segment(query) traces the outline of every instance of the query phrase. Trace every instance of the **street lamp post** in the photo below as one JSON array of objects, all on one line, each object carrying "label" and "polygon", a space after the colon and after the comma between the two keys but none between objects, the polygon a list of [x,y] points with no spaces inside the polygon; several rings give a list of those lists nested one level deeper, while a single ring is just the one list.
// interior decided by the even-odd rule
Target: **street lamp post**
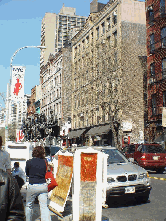
[{"label": "street lamp post", "polygon": [[8,85],[7,90],[7,96],[6,107],[7,105],[6,110],[6,114],[5,129],[5,143],[8,139],[8,127],[9,111],[9,97],[11,96],[10,93],[10,89],[9,84],[10,84],[11,87],[12,73],[12,63],[14,58],[19,51],[26,48],[35,48],[46,49],[46,47],[44,46],[25,46],[23,47],[22,47],[16,50],[12,57],[11,56],[10,65],[10,82]]}]

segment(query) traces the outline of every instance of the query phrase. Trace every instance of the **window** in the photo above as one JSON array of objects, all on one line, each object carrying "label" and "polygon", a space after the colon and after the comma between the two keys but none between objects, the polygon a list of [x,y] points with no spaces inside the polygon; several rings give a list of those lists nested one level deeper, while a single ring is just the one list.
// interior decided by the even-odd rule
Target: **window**
[{"label": "window", "polygon": [[166,58],[162,59],[162,78],[165,79],[166,77]]},{"label": "window", "polygon": [[149,23],[152,23],[154,20],[154,14],[152,6],[150,6],[148,10]]},{"label": "window", "polygon": [[161,15],[164,15],[165,13],[165,0],[160,0],[160,11]]},{"label": "window", "polygon": [[91,34],[91,38],[93,39],[93,31]]},{"label": "window", "polygon": [[161,42],[162,48],[166,48],[166,27],[163,27],[161,30]]},{"label": "window", "polygon": [[104,36],[105,32],[105,22],[103,22],[102,25],[102,33]]},{"label": "window", "polygon": [[163,94],[163,107],[166,107],[166,91],[164,91]]},{"label": "window", "polygon": [[115,10],[112,15],[112,20],[114,25],[118,24],[117,23],[117,12]]},{"label": "window", "polygon": [[85,41],[84,39],[82,42],[82,48],[85,49],[85,43],[84,45]]},{"label": "window", "polygon": [[117,52],[114,52],[114,62],[116,66],[117,63]]},{"label": "window", "polygon": [[76,79],[74,79],[74,89],[76,89]]},{"label": "window", "polygon": [[89,34],[86,38],[86,42],[88,45],[89,41]]},{"label": "window", "polygon": [[151,99],[152,103],[152,115],[156,115],[156,95],[154,95],[156,94],[152,95],[152,101]]},{"label": "window", "polygon": [[109,16],[107,19],[107,30],[110,30],[111,27],[110,18]]},{"label": "window", "polygon": [[75,58],[77,55],[77,47],[75,47]]},{"label": "window", "polygon": [[99,27],[96,28],[97,35],[97,39],[99,39]]},{"label": "window", "polygon": [[113,34],[114,38],[114,47],[117,47],[117,32],[116,30]]},{"label": "window", "polygon": [[155,43],[154,38],[154,34],[151,34],[150,37],[150,53],[153,53],[155,49]]},{"label": "window", "polygon": [[61,73],[59,77],[60,82],[58,83],[61,83]]},{"label": "window", "polygon": [[155,63],[151,63],[153,64],[150,64],[150,71],[151,77],[155,77]]}]

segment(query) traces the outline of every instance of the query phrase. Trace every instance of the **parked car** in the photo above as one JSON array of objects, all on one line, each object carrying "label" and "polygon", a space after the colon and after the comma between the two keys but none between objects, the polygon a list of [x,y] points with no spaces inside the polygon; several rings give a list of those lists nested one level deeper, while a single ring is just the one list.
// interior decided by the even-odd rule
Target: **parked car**
[{"label": "parked car", "polygon": [[163,173],[165,169],[166,165],[166,150],[159,144],[155,144],[155,143],[153,144],[131,144],[123,148],[123,152],[127,158],[134,158],[134,161],[144,168],[148,170],[154,170],[158,173]]},{"label": "parked car", "polygon": [[50,145],[52,146],[45,146],[45,152],[47,161],[50,162],[51,161],[51,157],[52,157],[60,150],[62,150],[62,148],[58,146]]},{"label": "parked car", "polygon": [[120,151],[115,148],[111,147],[103,147],[101,151],[107,154],[108,154],[107,165],[107,180],[106,197],[106,201],[108,205],[113,204],[115,200],[119,201],[119,198],[122,198],[126,200],[130,197],[134,197],[137,201],[145,202],[148,201],[151,188],[149,176],[148,178],[148,172],[143,168],[129,161]]}]

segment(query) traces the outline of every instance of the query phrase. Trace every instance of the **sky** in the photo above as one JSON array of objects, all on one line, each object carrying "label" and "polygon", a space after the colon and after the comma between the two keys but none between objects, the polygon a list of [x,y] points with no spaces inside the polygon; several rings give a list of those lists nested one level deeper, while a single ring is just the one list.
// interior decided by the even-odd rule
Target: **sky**
[{"label": "sky", "polygon": [[[0,93],[4,93],[6,96],[7,87],[7,83],[9,83],[10,77],[10,61],[16,50],[22,47],[27,46],[36,46],[40,45],[41,26],[41,22],[46,12],[49,12],[58,14],[64,3],[65,7],[72,7],[76,8],[76,15],[85,16],[89,17],[90,9],[90,2],[93,0],[0,0]],[[24,66],[26,67],[24,85],[25,89],[24,90],[25,94],[31,94],[31,90],[34,86],[39,84],[40,68],[40,49],[36,48],[28,48],[22,50],[17,53],[13,60],[13,65]],[[0,108],[6,106],[0,96]],[[99,0],[99,2],[106,4],[109,0]]]}]

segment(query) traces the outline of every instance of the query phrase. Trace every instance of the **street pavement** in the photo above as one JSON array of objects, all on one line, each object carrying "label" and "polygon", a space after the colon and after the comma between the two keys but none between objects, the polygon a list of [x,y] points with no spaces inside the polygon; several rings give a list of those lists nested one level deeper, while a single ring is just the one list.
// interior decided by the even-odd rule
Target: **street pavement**
[{"label": "street pavement", "polygon": [[[61,218],[54,213],[55,212],[50,211],[51,219],[51,221],[71,221],[72,219],[72,203],[71,199],[68,199],[66,203],[65,209],[63,213],[62,212],[63,218]],[[39,203],[36,203],[35,201],[33,211],[33,215],[32,220],[34,221],[38,221],[42,220],[40,218],[40,210]],[[22,188],[21,190],[21,194],[23,198],[24,207],[25,207],[26,201],[26,188]]]},{"label": "street pavement", "polygon": [[[55,212],[50,211],[51,219],[51,221],[72,221],[72,198],[73,197],[69,196],[66,203],[65,208],[63,213],[61,213],[63,216],[63,218],[60,217],[54,213]],[[35,221],[40,221],[40,210],[39,203],[34,203],[33,214],[32,220]],[[27,189],[23,188],[22,187],[21,192],[23,199],[24,206],[25,208],[26,200],[26,190]],[[110,221],[110,219],[106,216],[103,215],[102,217],[102,221]]]},{"label": "street pavement", "polygon": [[[102,221],[109,221],[113,220],[114,221],[119,220],[117,221],[124,220],[156,220],[154,219],[161,220],[166,220],[166,215],[161,211],[163,211],[162,206],[159,205],[163,205],[165,213],[165,207],[166,203],[165,200],[165,196],[161,202],[161,199],[163,194],[162,189],[163,185],[165,188],[166,178],[166,171],[162,174],[156,174],[155,172],[151,171],[150,170],[149,175],[152,181],[152,191],[150,197],[151,202],[141,205],[136,205],[134,204],[130,206],[130,203],[127,208],[125,207],[110,208],[106,209],[102,208]],[[62,212],[63,218],[61,218],[57,215],[54,212],[50,211],[51,219],[53,221],[72,221],[72,199],[69,195],[63,214]],[[39,204],[35,202],[33,210],[33,216],[32,220],[35,221],[40,221],[40,211]],[[24,206],[25,208],[26,193],[26,189],[22,187],[21,192],[21,193],[23,197]],[[161,218],[156,216],[158,212],[153,215],[153,213],[155,209],[155,207],[160,208],[158,209],[160,212]],[[159,192],[161,192],[161,196],[159,199]],[[148,215],[147,212],[152,212]],[[163,201],[163,203],[161,204],[160,203]],[[147,206],[147,210],[145,210],[146,208]],[[142,215],[142,217],[139,216]]]}]

